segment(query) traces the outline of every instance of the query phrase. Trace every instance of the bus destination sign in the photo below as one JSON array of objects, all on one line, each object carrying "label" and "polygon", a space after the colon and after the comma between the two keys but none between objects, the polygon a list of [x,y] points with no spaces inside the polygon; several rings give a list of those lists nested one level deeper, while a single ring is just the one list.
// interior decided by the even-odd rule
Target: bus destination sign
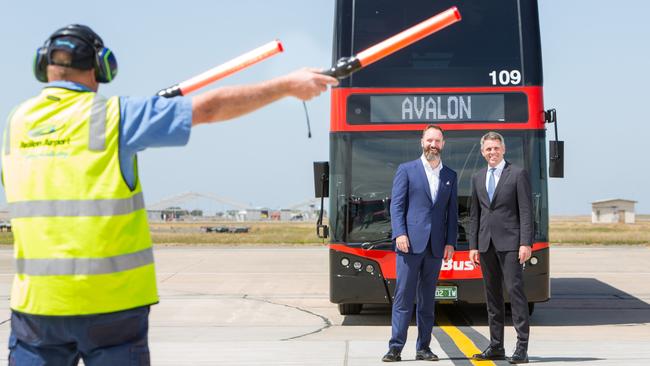
[{"label": "bus destination sign", "polygon": [[399,96],[370,96],[370,120],[377,123],[394,122],[406,123],[419,122],[436,122],[475,121],[505,121],[503,95],[401,95]]},{"label": "bus destination sign", "polygon": [[524,122],[528,119],[527,97],[522,93],[494,94],[482,93],[480,94],[411,94],[389,95],[370,95],[356,94],[348,97],[348,122],[354,124],[395,123],[467,123],[506,122],[515,121]]}]

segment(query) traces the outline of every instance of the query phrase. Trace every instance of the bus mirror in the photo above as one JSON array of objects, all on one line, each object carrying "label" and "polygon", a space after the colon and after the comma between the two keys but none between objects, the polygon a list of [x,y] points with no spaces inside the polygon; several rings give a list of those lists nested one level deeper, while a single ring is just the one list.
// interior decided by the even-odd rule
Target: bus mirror
[{"label": "bus mirror", "polygon": [[327,225],[323,225],[324,207],[324,198],[329,196],[329,162],[314,162],[314,170],[315,198],[321,198],[319,216],[316,223],[317,229],[317,237],[324,239],[329,236],[329,229]]},{"label": "bus mirror", "polygon": [[329,162],[314,162],[313,165],[314,169],[314,173],[315,195],[316,198],[329,197]]},{"label": "bus mirror", "polygon": [[564,141],[558,141],[557,113],[555,109],[550,109],[545,111],[544,112],[544,123],[554,123],[555,139],[549,141],[549,176],[556,178],[564,178]]},{"label": "bus mirror", "polygon": [[329,229],[327,225],[324,225],[320,224],[318,225],[317,226],[317,236],[322,239],[325,239],[329,237]]},{"label": "bus mirror", "polygon": [[549,141],[549,176],[556,178],[564,178],[564,141],[559,141],[555,140],[553,141]]}]

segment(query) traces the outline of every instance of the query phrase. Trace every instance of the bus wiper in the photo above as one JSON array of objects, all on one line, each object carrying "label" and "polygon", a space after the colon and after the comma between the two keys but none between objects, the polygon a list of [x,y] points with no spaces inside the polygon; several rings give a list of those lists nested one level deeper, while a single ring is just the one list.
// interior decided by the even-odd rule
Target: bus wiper
[{"label": "bus wiper", "polygon": [[361,244],[361,248],[368,250],[375,249],[388,249],[393,247],[393,243],[391,238],[389,237],[387,238],[383,238],[371,241],[365,242]]}]

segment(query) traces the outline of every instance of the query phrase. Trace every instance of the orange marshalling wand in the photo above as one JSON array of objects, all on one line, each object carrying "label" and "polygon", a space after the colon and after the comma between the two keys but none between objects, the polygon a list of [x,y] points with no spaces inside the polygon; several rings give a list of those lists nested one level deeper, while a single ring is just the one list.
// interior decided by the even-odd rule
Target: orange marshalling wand
[{"label": "orange marshalling wand", "polygon": [[328,70],[323,71],[323,74],[329,75],[337,78],[342,79],[348,76],[354,72],[379,60],[436,32],[448,26],[461,20],[461,15],[456,7],[452,7],[391,37],[360,52],[355,56],[340,59],[335,66]]},{"label": "orange marshalling wand", "polygon": [[252,65],[283,51],[283,46],[278,39],[268,43],[209,70],[171,87],[160,90],[157,94],[163,97],[172,97],[186,95],[207,85]]}]

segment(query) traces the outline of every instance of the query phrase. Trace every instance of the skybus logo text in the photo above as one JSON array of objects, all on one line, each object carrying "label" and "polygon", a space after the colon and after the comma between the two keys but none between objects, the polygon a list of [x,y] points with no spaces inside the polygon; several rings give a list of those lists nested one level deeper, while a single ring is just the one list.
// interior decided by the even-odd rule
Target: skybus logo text
[{"label": "skybus logo text", "polygon": [[441,269],[443,271],[447,271],[451,270],[458,271],[472,271],[476,268],[473,262],[469,260],[467,261],[456,261],[450,260],[448,261],[443,261],[443,263]]}]

